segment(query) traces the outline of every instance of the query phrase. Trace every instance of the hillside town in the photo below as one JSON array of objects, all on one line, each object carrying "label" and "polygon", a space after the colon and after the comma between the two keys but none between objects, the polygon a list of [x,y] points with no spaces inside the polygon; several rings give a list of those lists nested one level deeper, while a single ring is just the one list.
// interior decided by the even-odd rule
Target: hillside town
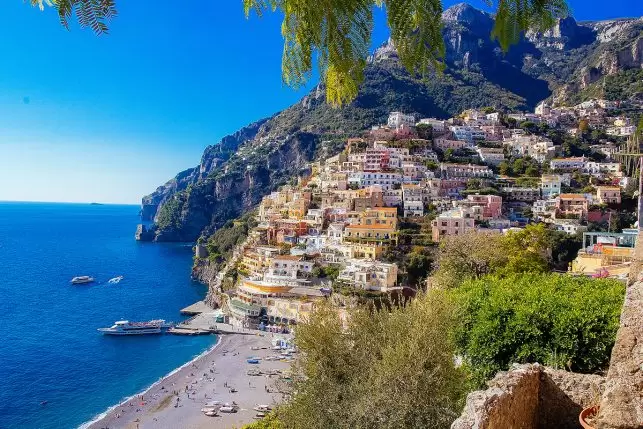
[{"label": "hillside town", "polygon": [[[632,178],[637,165],[624,154],[638,127],[621,113],[623,106],[606,100],[590,100],[573,107],[555,108],[542,101],[532,113],[499,113],[492,108],[468,110],[451,119],[420,118],[401,112],[390,112],[387,123],[346,141],[342,153],[310,166],[310,174],[264,197],[254,215],[254,222],[245,242],[236,249],[225,274],[234,273],[232,286],[224,289],[224,308],[235,326],[283,331],[307,317],[317,301],[334,294],[373,296],[416,289],[394,256],[402,243],[423,246],[436,246],[447,237],[485,230],[501,234],[536,223],[576,238],[581,244],[577,256],[561,270],[571,275],[620,278],[628,272],[636,237],[634,193],[639,185]],[[207,258],[207,245],[197,245],[197,257]]]}]

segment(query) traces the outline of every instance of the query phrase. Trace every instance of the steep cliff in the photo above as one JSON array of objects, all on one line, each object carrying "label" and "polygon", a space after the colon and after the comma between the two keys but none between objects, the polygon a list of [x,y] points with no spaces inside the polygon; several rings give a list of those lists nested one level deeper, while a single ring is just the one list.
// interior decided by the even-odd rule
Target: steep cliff
[{"label": "steep cliff", "polygon": [[556,26],[543,34],[530,33],[507,53],[502,52],[497,42],[490,39],[493,17],[466,4],[458,4],[446,10],[443,15],[446,50],[446,70],[442,74],[425,78],[409,76],[399,65],[394,46],[387,42],[374,52],[369,61],[358,97],[349,105],[340,109],[331,108],[324,101],[323,87],[318,86],[296,104],[273,116],[253,123],[205,149],[199,165],[182,172],[142,200],[143,219],[156,221],[155,233],[144,236],[159,241],[193,241],[202,235],[207,236],[229,219],[236,217],[260,201],[261,197],[301,173],[309,161],[329,156],[340,151],[343,137],[355,135],[385,120],[390,111],[399,110],[422,117],[431,116],[445,118],[471,107],[493,106],[506,110],[531,109],[541,100],[550,96],[555,88],[558,95],[575,91],[574,82],[583,80],[583,69],[602,57],[600,73],[608,73],[640,64],[640,20],[622,20],[579,24],[571,18],[560,20]]},{"label": "steep cliff", "polygon": [[[572,104],[593,97],[614,100],[626,99],[633,97],[641,97],[642,85],[628,85],[628,80],[639,81],[643,78],[643,73],[639,73],[643,68],[643,18],[637,18],[583,23],[585,27],[591,29],[594,35],[594,40],[589,44],[579,49],[584,55],[579,55],[573,71],[567,80],[557,87],[553,95],[554,101],[560,104]],[[621,87],[619,91],[610,91],[610,85]],[[635,74],[634,80],[630,77]]]}]

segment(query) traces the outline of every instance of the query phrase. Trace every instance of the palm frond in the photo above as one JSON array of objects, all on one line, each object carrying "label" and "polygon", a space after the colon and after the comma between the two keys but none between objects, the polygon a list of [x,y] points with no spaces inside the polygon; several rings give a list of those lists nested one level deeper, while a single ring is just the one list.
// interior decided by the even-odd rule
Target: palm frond
[{"label": "palm frond", "polygon": [[114,0],[29,0],[30,4],[38,7],[42,10],[46,5],[57,9],[60,21],[65,28],[69,28],[70,19],[75,15],[79,24],[83,27],[89,27],[97,34],[103,34],[108,32],[108,21],[117,15],[116,5]]},{"label": "palm frond", "polygon": [[505,52],[509,49],[510,45],[517,43],[524,32],[528,30],[544,31],[555,25],[557,19],[566,17],[570,12],[564,0],[499,0],[497,10],[494,28],[492,32],[492,37],[498,40],[501,47]]}]

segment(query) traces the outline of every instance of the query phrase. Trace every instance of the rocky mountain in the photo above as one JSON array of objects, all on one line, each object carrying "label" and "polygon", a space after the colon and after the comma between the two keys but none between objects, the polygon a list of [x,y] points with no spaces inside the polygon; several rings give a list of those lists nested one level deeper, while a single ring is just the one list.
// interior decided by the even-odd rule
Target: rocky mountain
[{"label": "rocky mountain", "polygon": [[394,46],[389,41],[375,51],[370,59],[358,97],[349,105],[340,109],[331,108],[324,101],[324,88],[320,85],[294,105],[270,117],[251,124],[205,149],[199,165],[182,172],[142,200],[142,218],[156,221],[153,231],[145,237],[159,241],[193,241],[203,235],[207,236],[224,223],[257,204],[263,196],[301,174],[311,160],[328,157],[341,150],[344,137],[357,135],[373,125],[384,122],[390,111],[399,110],[422,117],[449,117],[467,108],[489,106],[505,110],[532,109],[540,101],[551,96],[562,102],[603,77],[641,69],[641,19],[578,23],[572,18],[560,20],[555,27],[542,34],[530,33],[507,53],[502,52],[497,42],[490,39],[494,16],[464,4],[458,4],[446,10],[443,15],[446,50],[446,69],[443,73],[422,78],[409,75],[399,64]]}]

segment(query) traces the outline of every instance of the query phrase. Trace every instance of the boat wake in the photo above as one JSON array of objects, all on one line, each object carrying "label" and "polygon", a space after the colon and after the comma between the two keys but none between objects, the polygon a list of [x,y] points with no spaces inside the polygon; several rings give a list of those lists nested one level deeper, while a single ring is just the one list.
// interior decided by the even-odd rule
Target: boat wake
[{"label": "boat wake", "polygon": [[124,277],[122,276],[118,276],[114,278],[113,278],[108,281],[109,284],[116,284],[120,282]]}]

